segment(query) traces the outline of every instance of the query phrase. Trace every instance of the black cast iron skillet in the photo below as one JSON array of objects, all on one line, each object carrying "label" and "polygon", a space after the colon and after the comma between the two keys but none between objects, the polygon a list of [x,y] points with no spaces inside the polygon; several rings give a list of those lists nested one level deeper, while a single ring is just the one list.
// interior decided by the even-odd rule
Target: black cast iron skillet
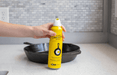
[{"label": "black cast iron skillet", "polygon": [[[28,42],[24,42],[24,44],[26,44],[30,46],[26,46],[24,49],[25,53],[30,61],[36,62],[39,63],[43,63],[47,64],[48,62],[48,55],[49,43],[47,43],[33,44]],[[62,54],[62,63],[68,62],[74,60],[75,59],[77,55],[81,53],[80,48],[79,46],[67,43],[63,43]]]}]

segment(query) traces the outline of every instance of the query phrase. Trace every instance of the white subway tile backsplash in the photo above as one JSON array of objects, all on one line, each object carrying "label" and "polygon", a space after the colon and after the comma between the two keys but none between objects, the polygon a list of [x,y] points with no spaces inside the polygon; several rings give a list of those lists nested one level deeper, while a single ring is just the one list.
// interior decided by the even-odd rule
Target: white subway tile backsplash
[{"label": "white subway tile backsplash", "polygon": [[117,17],[115,17],[115,0],[112,0],[112,6],[111,19],[111,33],[115,34],[116,36],[117,34]]},{"label": "white subway tile backsplash", "polygon": [[102,31],[103,29],[102,30],[103,24],[102,26],[103,16],[103,0],[9,0],[0,0],[0,7],[9,7],[10,23],[21,24],[26,25],[35,26],[43,24],[50,22],[53,22],[56,17],[60,18],[62,23],[66,28],[68,32],[88,31]]}]

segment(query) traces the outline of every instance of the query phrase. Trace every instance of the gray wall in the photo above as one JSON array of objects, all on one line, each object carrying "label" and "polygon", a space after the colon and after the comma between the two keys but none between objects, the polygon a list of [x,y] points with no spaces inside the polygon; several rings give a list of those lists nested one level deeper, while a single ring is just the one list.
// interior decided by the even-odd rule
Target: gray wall
[{"label": "gray wall", "polygon": [[[9,7],[10,10],[9,14],[10,18],[10,23],[20,24],[32,26],[35,26],[43,24],[50,22],[54,22],[52,21],[57,17],[59,17],[61,20],[63,25],[66,27],[67,31],[65,34],[66,37],[64,42],[73,43],[107,43],[108,41],[107,24],[108,26],[108,0],[9,0],[0,0],[0,7]],[[47,42],[49,42],[49,39],[41,39],[25,38],[16,38],[0,37],[0,44],[20,44],[24,42],[25,41],[36,43]]]},{"label": "gray wall", "polygon": [[115,17],[115,0],[111,0],[113,1],[110,0],[111,4],[110,3],[110,7],[111,11],[110,9],[111,13],[110,16],[111,14],[111,20],[110,23],[111,21],[110,25],[109,36],[109,44],[117,48],[117,17]]},{"label": "gray wall", "polygon": [[112,10],[111,15],[111,33],[117,35],[117,17],[115,17],[115,0],[112,0],[112,7],[111,12]]},{"label": "gray wall", "polygon": [[59,17],[61,20],[63,25],[66,27],[67,31],[67,32],[71,32],[88,31],[103,31],[103,12],[103,0],[0,0],[0,7],[8,7],[10,8],[9,12],[10,18],[9,17],[10,21],[9,22],[11,23],[27,25],[31,26],[35,26],[47,23],[49,22],[53,22],[56,17]]}]

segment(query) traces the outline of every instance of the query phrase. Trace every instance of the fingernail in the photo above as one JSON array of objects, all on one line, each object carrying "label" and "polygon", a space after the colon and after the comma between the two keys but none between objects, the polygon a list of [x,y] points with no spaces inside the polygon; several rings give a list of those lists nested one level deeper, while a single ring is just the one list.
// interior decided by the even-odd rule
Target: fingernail
[{"label": "fingernail", "polygon": [[55,34],[51,35],[54,36],[55,36]]},{"label": "fingernail", "polygon": [[56,36],[56,33],[54,33],[54,36]]}]

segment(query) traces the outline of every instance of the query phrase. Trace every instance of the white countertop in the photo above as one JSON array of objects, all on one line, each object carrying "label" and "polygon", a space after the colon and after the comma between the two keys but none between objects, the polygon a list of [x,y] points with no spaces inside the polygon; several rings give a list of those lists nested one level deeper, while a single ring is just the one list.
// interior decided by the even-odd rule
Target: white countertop
[{"label": "white countertop", "polygon": [[77,44],[80,46],[82,53],[76,57],[76,59],[72,61],[67,63],[63,63],[61,68],[57,70],[53,70],[47,69],[47,64],[42,64],[31,62],[28,60],[23,50],[23,48],[27,45],[0,45],[0,71],[8,70],[9,71],[8,75],[117,75],[117,49],[114,48],[107,44]]}]

